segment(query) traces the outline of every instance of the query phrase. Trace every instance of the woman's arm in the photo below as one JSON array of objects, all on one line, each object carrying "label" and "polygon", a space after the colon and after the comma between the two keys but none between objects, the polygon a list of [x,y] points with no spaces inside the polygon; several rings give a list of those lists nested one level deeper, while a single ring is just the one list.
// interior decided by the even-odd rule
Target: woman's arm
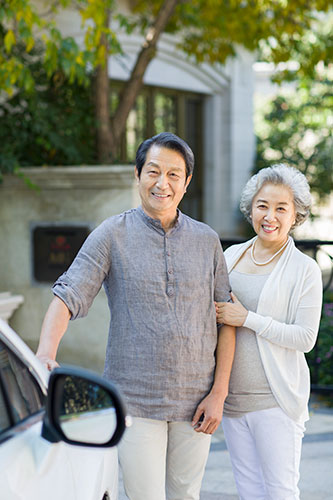
[{"label": "woman's arm", "polygon": [[[320,270],[316,268],[312,268],[313,272],[309,273],[304,282],[299,301],[294,322],[291,324],[275,320],[272,316],[259,314],[245,309],[235,296],[233,296],[234,303],[217,303],[216,306],[218,323],[223,322],[236,326],[244,326],[256,332],[256,334],[279,346],[297,350],[303,352],[309,352],[313,347],[316,341],[321,314],[322,294],[322,286]],[[274,311],[274,306],[278,311],[278,304],[274,305],[274,297],[272,297],[271,311]],[[286,289],[285,293],[289,293]]]}]

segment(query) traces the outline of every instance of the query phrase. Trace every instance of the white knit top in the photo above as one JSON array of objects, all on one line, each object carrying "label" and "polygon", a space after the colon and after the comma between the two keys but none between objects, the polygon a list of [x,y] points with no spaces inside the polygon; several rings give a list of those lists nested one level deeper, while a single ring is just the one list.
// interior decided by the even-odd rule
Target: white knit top
[{"label": "white knit top", "polygon": [[[256,311],[250,311],[243,326],[252,330],[256,333],[260,355],[267,379],[273,394],[280,407],[295,421],[302,423],[308,419],[308,410],[307,406],[310,392],[310,380],[309,371],[304,354],[312,349],[316,341],[321,313],[322,297],[322,281],[320,268],[314,260],[298,250],[295,246],[293,240],[290,236],[288,245],[266,281],[260,294]],[[229,273],[252,243],[253,238],[247,242],[229,247],[225,252],[225,256]]]}]

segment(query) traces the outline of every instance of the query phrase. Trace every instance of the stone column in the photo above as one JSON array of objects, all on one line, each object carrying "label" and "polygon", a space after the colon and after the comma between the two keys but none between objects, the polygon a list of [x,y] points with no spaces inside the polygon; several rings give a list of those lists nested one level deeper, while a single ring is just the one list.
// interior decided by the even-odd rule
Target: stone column
[{"label": "stone column", "polygon": [[216,230],[221,237],[232,237],[239,236],[243,219],[238,209],[240,196],[242,190],[251,173],[255,152],[255,143],[253,130],[252,107],[253,76],[252,69],[253,56],[245,51],[240,53],[238,58],[228,61],[228,82],[221,90],[206,98],[204,127],[205,135],[205,142],[204,163],[205,169],[204,192],[204,220]]}]

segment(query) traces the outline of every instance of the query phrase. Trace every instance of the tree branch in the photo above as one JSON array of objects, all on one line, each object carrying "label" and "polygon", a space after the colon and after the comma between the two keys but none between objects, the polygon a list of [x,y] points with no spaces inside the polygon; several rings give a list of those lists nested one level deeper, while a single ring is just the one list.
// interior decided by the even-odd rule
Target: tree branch
[{"label": "tree branch", "polygon": [[143,83],[143,78],[146,70],[150,62],[155,56],[156,47],[159,37],[163,32],[169,20],[172,15],[177,4],[181,0],[165,0],[153,24],[148,30],[143,44],[138,56],[130,77],[126,83],[120,96],[119,105],[112,121],[112,134],[116,143],[117,143],[125,127],[128,115],[134,104],[139,91]]}]

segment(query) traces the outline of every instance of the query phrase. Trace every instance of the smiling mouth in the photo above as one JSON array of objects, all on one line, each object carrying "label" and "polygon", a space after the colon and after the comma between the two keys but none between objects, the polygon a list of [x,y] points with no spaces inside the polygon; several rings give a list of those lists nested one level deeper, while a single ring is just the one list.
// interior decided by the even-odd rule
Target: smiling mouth
[{"label": "smiling mouth", "polygon": [[156,198],[161,199],[165,199],[169,197],[171,195],[165,194],[161,194],[152,192],[152,195]]},{"label": "smiling mouth", "polygon": [[277,227],[270,226],[264,225],[262,225],[263,230],[266,232],[271,232],[269,233],[276,231],[277,229]]}]

